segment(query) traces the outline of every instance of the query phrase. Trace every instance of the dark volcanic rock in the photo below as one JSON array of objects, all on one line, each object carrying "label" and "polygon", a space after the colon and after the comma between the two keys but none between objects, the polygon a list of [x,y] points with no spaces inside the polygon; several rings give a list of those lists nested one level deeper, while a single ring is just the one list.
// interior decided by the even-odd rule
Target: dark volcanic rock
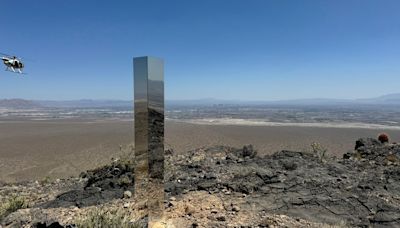
[{"label": "dark volcanic rock", "polygon": [[380,165],[395,164],[400,164],[400,144],[383,144],[377,140],[369,138],[362,138],[356,141],[355,151],[350,153],[346,153],[343,157],[345,159],[353,159],[360,160],[363,162],[376,163]]},{"label": "dark volcanic rock", "polygon": [[87,182],[84,188],[69,191],[58,196],[55,200],[43,204],[40,206],[44,208],[59,207],[68,207],[73,206],[82,207],[100,204],[117,198],[123,198],[123,194],[125,190],[134,190],[134,170],[133,161],[117,161],[109,165],[80,174],[82,178],[87,178]]},{"label": "dark volcanic rock", "polygon": [[42,223],[40,222],[34,225],[35,228],[63,228],[65,227],[61,225],[57,222],[52,223],[48,225],[46,223]]},{"label": "dark volcanic rock", "polygon": [[[351,227],[400,227],[400,144],[383,144],[373,139],[359,139],[353,152],[348,153],[343,159],[332,158],[323,160],[311,153],[304,152],[282,151],[266,156],[259,156],[250,144],[240,149],[223,146],[217,146],[190,151],[184,154],[167,153],[165,163],[165,191],[168,196],[176,196],[174,200],[191,191],[208,191],[203,193],[217,198],[224,202],[224,210],[211,209],[208,227],[226,227],[231,217],[244,212],[249,212],[256,216],[264,213],[275,214],[284,214],[318,223],[341,224]],[[133,190],[133,175],[134,171],[132,163],[119,161],[104,167],[84,173],[80,176],[88,180],[83,188],[78,188],[59,195],[55,200],[41,205],[45,208],[53,207],[86,206],[100,204],[116,198],[122,198],[125,190]],[[13,222],[18,214],[9,214],[5,221]],[[193,207],[186,210],[192,217]],[[38,210],[40,219],[40,208],[33,208]],[[169,202],[171,207],[176,203]]]},{"label": "dark volcanic rock", "polygon": [[366,147],[381,146],[381,142],[378,141],[378,140],[371,138],[361,138],[356,141],[355,150],[359,149],[361,147]]},{"label": "dark volcanic rock", "polygon": [[120,189],[125,189],[125,190],[129,187],[133,186],[134,182],[134,177],[133,179],[134,172],[134,168],[133,161],[116,161],[112,165],[103,167],[80,174],[82,178],[87,178],[88,180],[85,188],[91,188],[95,187],[100,188],[103,190],[113,190],[117,188]]},{"label": "dark volcanic rock", "polygon": [[[221,193],[229,191],[247,195],[245,205],[241,205],[242,209],[255,210],[248,205],[257,205],[258,210],[289,215],[306,219],[311,221],[335,224],[344,223],[351,226],[400,226],[400,167],[394,162],[399,155],[400,145],[383,145],[379,141],[371,139],[359,139],[354,154],[348,154],[353,159],[334,159],[323,162],[311,153],[284,151],[262,157],[252,156],[252,147],[247,146],[240,150],[229,147],[216,147],[191,151],[184,155],[173,157],[167,160],[178,167],[171,172],[167,172],[167,193],[171,195],[178,195],[185,191],[205,190],[214,193]],[[392,156],[391,163],[387,163],[388,155]],[[361,160],[355,157],[361,156]]]},{"label": "dark volcanic rock", "polygon": [[252,145],[247,145],[243,147],[242,154],[243,157],[247,157],[254,158],[256,156],[257,152],[254,150]]}]

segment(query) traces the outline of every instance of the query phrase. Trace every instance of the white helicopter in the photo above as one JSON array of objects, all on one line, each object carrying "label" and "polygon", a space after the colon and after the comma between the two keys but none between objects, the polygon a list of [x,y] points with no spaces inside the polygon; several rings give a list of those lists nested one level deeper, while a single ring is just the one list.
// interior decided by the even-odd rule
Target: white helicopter
[{"label": "white helicopter", "polygon": [[2,56],[1,58],[3,62],[6,67],[6,71],[23,74],[24,63],[22,62],[21,58],[17,58],[16,56],[7,55],[7,54],[0,53]]}]

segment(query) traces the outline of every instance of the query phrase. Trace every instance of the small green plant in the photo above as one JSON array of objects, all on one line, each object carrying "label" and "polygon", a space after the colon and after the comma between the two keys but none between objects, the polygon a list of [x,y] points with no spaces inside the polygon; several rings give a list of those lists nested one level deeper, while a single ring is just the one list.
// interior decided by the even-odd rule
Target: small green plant
[{"label": "small green plant", "polygon": [[134,164],[134,157],[135,159],[134,152],[134,148],[133,144],[129,144],[125,146],[120,145],[120,157],[116,160],[121,164],[122,164],[130,166]]},{"label": "small green plant", "polygon": [[132,184],[132,180],[127,176],[124,176],[122,177],[118,180],[118,184],[122,186],[124,185],[128,185]]},{"label": "small green plant", "polygon": [[75,221],[75,225],[80,228],[141,228],[142,226],[135,222],[131,222],[128,213],[122,210],[109,210],[102,208],[96,208],[89,212],[86,216],[82,216]]},{"label": "small green plant", "polygon": [[321,143],[313,142],[311,145],[312,151],[315,156],[317,156],[320,161],[325,161],[327,158],[327,149],[320,144]]},{"label": "small green plant", "polygon": [[42,185],[45,185],[50,183],[51,182],[51,178],[48,176],[45,177],[41,180],[38,182]]},{"label": "small green plant", "polygon": [[132,144],[123,145],[119,145],[119,152],[123,154],[133,154],[134,152],[134,148],[135,148],[133,144],[131,143]]},{"label": "small green plant", "polygon": [[360,152],[358,151],[357,150],[353,156],[356,160],[361,160],[362,158],[362,156]]},{"label": "small green plant", "polygon": [[29,206],[23,197],[14,196],[10,198],[7,201],[1,205],[0,206],[0,220],[4,218],[10,214],[18,210],[19,209],[27,208]]}]

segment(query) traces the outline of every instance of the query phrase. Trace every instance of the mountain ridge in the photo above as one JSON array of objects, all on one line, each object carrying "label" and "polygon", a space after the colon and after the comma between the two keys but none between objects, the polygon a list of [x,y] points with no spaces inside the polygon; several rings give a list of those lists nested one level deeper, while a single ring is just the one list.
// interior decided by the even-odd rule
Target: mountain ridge
[{"label": "mountain ridge", "polygon": [[[211,98],[196,99],[176,100],[177,99],[166,100],[166,105],[174,106],[203,105],[349,105],[353,104],[366,105],[400,105],[400,93],[393,93],[371,98],[351,99],[319,98],[295,99],[262,101],[250,100],[227,100]],[[0,107],[5,108],[14,108],[18,109],[27,108],[89,108],[112,107],[133,107],[133,100],[105,99],[89,99],[67,100],[32,100],[16,98],[12,98],[10,99],[0,99]]]},{"label": "mountain ridge", "polygon": [[15,98],[11,99],[0,99],[0,108],[7,108],[24,109],[41,108],[42,106],[38,103],[34,101],[30,100],[21,99]]}]

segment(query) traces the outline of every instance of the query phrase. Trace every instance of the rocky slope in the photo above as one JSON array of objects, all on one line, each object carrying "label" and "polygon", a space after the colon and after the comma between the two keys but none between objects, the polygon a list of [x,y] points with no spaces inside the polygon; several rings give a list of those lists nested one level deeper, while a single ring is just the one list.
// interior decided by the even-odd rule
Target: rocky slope
[{"label": "rocky slope", "polygon": [[[165,187],[166,197],[164,226],[169,227],[355,227],[400,227],[400,144],[383,144],[373,139],[361,139],[356,142],[355,151],[345,154],[343,158],[331,158],[322,153],[283,151],[267,156],[258,156],[252,146],[245,146],[241,149],[222,146],[218,146],[190,151],[183,155],[176,155],[170,150],[166,151],[166,164]],[[145,206],[137,204],[129,191],[133,191],[134,180],[133,176],[134,166],[127,160],[114,162],[108,166],[84,173],[81,177],[47,183],[34,182],[15,184],[4,184],[0,186],[0,202],[4,202],[13,195],[23,196],[29,204],[29,208],[21,209],[6,216],[0,224],[4,227],[47,227],[53,223],[53,227],[73,227],[77,217],[82,217],[94,208],[119,209],[126,211],[132,220],[140,220],[140,212]]]}]

